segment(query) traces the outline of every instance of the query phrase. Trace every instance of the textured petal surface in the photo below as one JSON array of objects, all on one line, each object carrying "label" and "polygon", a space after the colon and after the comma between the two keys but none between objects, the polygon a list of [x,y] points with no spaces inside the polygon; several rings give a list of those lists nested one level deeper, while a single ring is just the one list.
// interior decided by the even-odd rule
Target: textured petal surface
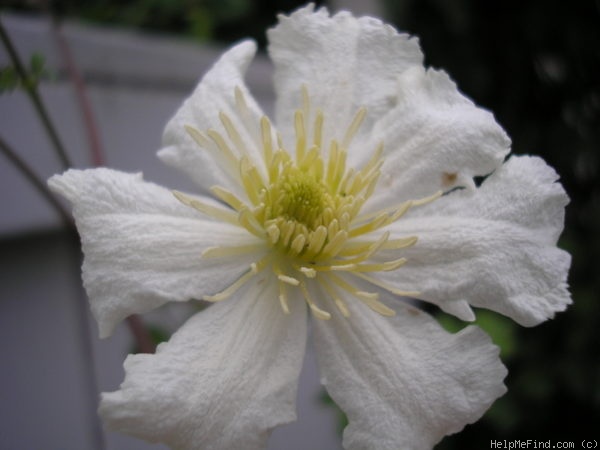
[{"label": "textured petal surface", "polygon": [[[163,148],[157,153],[164,162],[185,172],[202,188],[206,190],[211,186],[217,184],[227,187],[233,188],[231,174],[219,162],[219,158],[211,155],[208,150],[213,150],[213,154],[222,154],[210,138],[204,149],[190,137],[184,126],[192,126],[203,133],[210,129],[220,133],[227,140],[226,130],[219,117],[220,113],[226,113],[239,134],[247,152],[257,158],[261,111],[258,105],[249,92],[244,83],[244,75],[256,52],[256,43],[246,40],[227,51],[203,78],[194,91],[168,123],[163,134]],[[240,90],[245,100],[246,109],[238,107],[235,97],[236,87]]]},{"label": "textured petal surface", "polygon": [[155,355],[132,355],[125,360],[126,377],[119,391],[103,395],[100,412],[109,428],[136,436],[152,442],[162,442],[181,450],[219,449],[226,450],[248,450],[264,448],[270,431],[274,426],[294,420],[297,382],[302,363],[306,340],[306,312],[303,302],[293,302],[290,316],[283,314],[277,300],[276,284],[263,282],[250,286],[247,292],[237,298],[223,301],[192,317],[168,342],[159,346]]},{"label": "textured petal surface", "polygon": [[200,213],[182,204],[166,189],[143,180],[141,174],[129,174],[107,169],[71,170],[50,179],[49,184],[52,189],[68,199],[74,205],[73,212],[81,238],[84,255],[83,280],[90,299],[92,310],[98,322],[102,338],[110,335],[116,323],[132,313],[146,312],[171,300],[183,301],[215,293],[224,288],[245,270],[252,261],[241,258],[202,259],[201,255],[204,250],[217,242],[222,245],[238,245],[256,242],[248,233],[228,224],[205,219]]},{"label": "textured petal surface", "polygon": [[274,82],[277,95],[276,115],[278,127],[288,140],[291,134],[294,111],[302,106],[301,86],[306,84],[314,114],[316,107],[324,111],[324,143],[334,137],[341,140],[357,109],[364,106],[368,109],[367,122],[362,128],[368,130],[371,124],[394,104],[396,95],[396,78],[409,67],[422,64],[423,57],[416,39],[399,33],[390,26],[370,17],[355,18],[345,11],[331,17],[325,8],[314,11],[314,6],[310,5],[287,16],[279,16],[279,25],[268,31],[269,53],[275,64]]},{"label": "textured petal surface", "polygon": [[436,303],[443,309],[464,319],[472,319],[472,314],[466,302],[505,314],[523,325],[532,326],[554,316],[555,312],[564,310],[571,301],[566,282],[570,263],[570,255],[556,247],[556,241],[563,227],[564,209],[568,199],[561,185],[555,182],[559,176],[540,159],[533,157],[512,157],[474,192],[456,191],[424,207],[414,209],[414,215],[405,217],[395,224],[393,233],[417,235],[419,240],[414,247],[403,252],[409,262],[397,271],[380,275],[387,281],[404,289],[420,291],[423,299]]},{"label": "textured petal surface", "polygon": [[460,431],[467,424],[476,421],[505,390],[502,381],[507,371],[498,359],[498,348],[491,344],[489,337],[476,327],[469,327],[454,335],[447,333],[428,314],[402,306],[395,317],[383,317],[358,302],[348,302],[351,314],[349,319],[344,318],[335,310],[330,322],[315,321],[314,327],[317,352],[325,386],[333,398],[348,416],[350,425],[344,430],[344,445],[345,449],[412,450],[429,449],[445,435]]},{"label": "textured petal surface", "polygon": [[457,186],[473,187],[472,176],[487,175],[501,165],[510,148],[510,140],[504,131],[495,121],[491,113],[476,106],[458,91],[455,84],[444,72],[418,67],[406,71],[398,78],[396,105],[375,126],[371,135],[372,142],[364,147],[371,149],[383,140],[385,148],[381,179],[375,194],[365,209],[372,210],[392,204],[429,195],[439,190],[446,191]]}]

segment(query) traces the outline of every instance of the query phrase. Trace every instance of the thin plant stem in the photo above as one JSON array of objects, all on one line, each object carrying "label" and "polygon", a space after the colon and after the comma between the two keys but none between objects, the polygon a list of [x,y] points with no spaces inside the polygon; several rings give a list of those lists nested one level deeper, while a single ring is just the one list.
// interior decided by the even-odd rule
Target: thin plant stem
[{"label": "thin plant stem", "polygon": [[24,160],[20,158],[16,152],[0,137],[0,150],[10,161],[17,169],[35,188],[48,202],[59,215],[64,223],[71,229],[74,225],[74,224],[71,216],[51,192],[44,181],[34,172]]},{"label": "thin plant stem", "polygon": [[[60,24],[52,11],[48,8],[47,10],[51,17],[52,31],[69,77],[74,87],[79,106],[82,112],[85,126],[90,147],[92,162],[94,166],[101,166],[105,160],[99,132],[91,105],[89,99],[84,81],[80,74],[67,41],[61,31]],[[126,322],[137,344],[139,351],[143,353],[154,353],[156,346],[152,337],[139,316],[134,314],[128,317]]]},{"label": "thin plant stem", "polygon": [[14,67],[22,81],[25,90],[33,104],[60,160],[62,165],[65,170],[72,166],[62,143],[40,96],[36,85],[31,79],[21,61],[9,36],[6,32],[0,19],[0,38],[5,47]]},{"label": "thin plant stem", "polygon": [[83,115],[83,119],[90,147],[92,165],[97,166],[104,166],[105,160],[99,132],[96,123],[83,78],[76,64],[67,41],[62,32],[60,24],[55,15],[50,12],[51,20],[51,28],[62,59],[69,77],[73,85],[75,93],[78,103]]}]

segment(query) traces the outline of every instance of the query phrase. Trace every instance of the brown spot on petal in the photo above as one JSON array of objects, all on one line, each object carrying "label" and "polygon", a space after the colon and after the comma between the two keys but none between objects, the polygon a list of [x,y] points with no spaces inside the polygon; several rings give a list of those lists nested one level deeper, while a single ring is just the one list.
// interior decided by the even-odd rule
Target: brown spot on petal
[{"label": "brown spot on petal", "polygon": [[445,187],[450,187],[454,185],[457,179],[457,173],[453,173],[443,172],[442,177],[442,186]]}]

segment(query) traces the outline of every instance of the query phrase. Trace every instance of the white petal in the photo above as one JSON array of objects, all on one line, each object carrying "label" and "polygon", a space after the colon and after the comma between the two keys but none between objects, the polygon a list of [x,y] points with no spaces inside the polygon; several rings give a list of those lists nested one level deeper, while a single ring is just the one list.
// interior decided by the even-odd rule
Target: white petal
[{"label": "white petal", "polygon": [[322,8],[315,12],[312,4],[295,12],[288,17],[281,15],[277,27],[268,31],[269,53],[275,64],[274,84],[277,95],[276,113],[278,127],[286,138],[290,137],[294,111],[302,107],[301,88],[303,84],[307,86],[313,108],[312,113],[319,107],[324,111],[324,143],[335,137],[340,141],[357,109],[363,106],[369,109],[364,130],[369,129],[369,124],[390,108],[395,98],[397,76],[409,67],[422,64],[423,57],[416,39],[399,33],[390,26],[370,17],[355,18],[345,11],[330,17],[326,9]]},{"label": "white petal", "polygon": [[155,355],[144,354],[129,356],[125,362],[126,377],[119,391],[103,394],[100,413],[110,429],[126,433],[153,442],[162,442],[181,450],[203,449],[248,450],[264,448],[270,431],[274,427],[294,420],[297,383],[302,363],[306,340],[306,310],[303,302],[292,302],[290,315],[283,314],[278,302],[275,283],[254,283],[243,296],[221,302],[194,316],[166,343],[159,346]]},{"label": "white petal", "polygon": [[[202,79],[190,97],[186,100],[166,126],[163,136],[164,147],[157,155],[166,163],[185,172],[200,186],[205,189],[216,184],[233,188],[231,178],[206,149],[201,147],[189,135],[184,126],[192,126],[202,132],[212,129],[216,130],[227,140],[227,133],[218,115],[222,112],[229,117],[239,134],[247,150],[254,159],[258,158],[257,141],[260,129],[260,117],[264,114],[244,84],[244,76],[256,52],[256,44],[251,41],[245,41],[229,49]],[[242,92],[247,106],[246,112],[240,110],[236,104],[235,95],[236,87]]]},{"label": "white petal", "polygon": [[460,431],[467,424],[476,421],[505,390],[502,381],[507,372],[498,357],[498,348],[492,345],[488,336],[476,327],[469,327],[454,335],[447,333],[429,316],[422,312],[401,307],[395,317],[383,317],[358,302],[347,302],[352,316],[344,319],[336,310],[329,322],[315,321],[314,326],[317,352],[325,386],[332,397],[348,416],[349,425],[344,432],[344,445],[345,449],[412,450],[429,449],[445,435]]},{"label": "white petal", "polygon": [[472,176],[487,175],[500,166],[509,151],[510,140],[504,131],[495,121],[491,113],[476,106],[459,92],[453,82],[444,72],[414,68],[402,74],[398,81],[397,105],[375,125],[368,148],[376,146],[378,142],[384,141],[385,151],[381,178],[371,202],[367,205],[367,209],[374,210],[383,206],[429,195],[438,190],[447,191],[456,186],[472,184]]},{"label": "white petal", "polygon": [[423,299],[436,303],[446,311],[467,319],[466,300],[472,305],[488,308],[506,315],[526,326],[532,326],[554,316],[555,312],[564,310],[571,301],[566,282],[570,261],[570,255],[556,247],[556,241],[563,227],[564,209],[569,200],[559,183],[555,183],[558,175],[539,158],[513,157],[488,178],[476,192],[460,191],[454,192],[429,205],[414,210],[414,215],[401,219],[393,228],[395,235],[414,234],[420,238],[414,247],[402,252],[409,262],[396,272],[380,273],[380,277],[393,284],[404,289],[420,291]]},{"label": "white petal", "polygon": [[169,301],[184,301],[220,291],[246,270],[251,260],[247,258],[202,259],[201,254],[208,247],[218,245],[242,245],[258,241],[241,229],[227,224],[206,219],[198,212],[182,204],[166,189],[143,180],[141,174],[129,174],[107,169],[71,170],[48,180],[50,187],[73,203],[73,212],[81,238],[84,255],[83,280],[90,299],[92,310],[99,324],[101,338],[110,335],[118,322],[130,314],[146,312]]}]

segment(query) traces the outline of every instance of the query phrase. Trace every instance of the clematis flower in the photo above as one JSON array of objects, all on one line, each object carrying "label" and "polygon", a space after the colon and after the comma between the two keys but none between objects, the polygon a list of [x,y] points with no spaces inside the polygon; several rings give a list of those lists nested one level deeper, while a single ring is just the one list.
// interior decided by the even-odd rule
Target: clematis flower
[{"label": "clematis flower", "polygon": [[[407,298],[419,299],[469,322],[475,318],[471,306],[494,310],[531,327],[564,310],[570,302],[566,279],[571,257],[556,246],[568,200],[553,170],[537,157],[508,157],[510,140],[491,114],[464,97],[444,72],[425,68],[418,41],[371,17],[356,18],[345,11],[331,17],[326,10],[309,6],[281,19],[269,33],[269,53],[275,65],[276,121],[269,121],[244,84],[243,76],[257,49],[253,42],[245,41],[225,52],[166,126],[160,159],[192,177],[198,183],[200,195],[170,191],[135,175],[108,169],[72,170],[49,180],[52,189],[72,202],[84,252],[83,278],[102,337],[109,336],[117,323],[128,315],[145,312],[171,301],[207,300],[213,304],[192,317],[154,354],[130,355],[125,362],[126,377],[118,391],[103,394],[99,412],[110,429],[182,449],[254,449],[264,447],[273,427],[295,420],[295,396],[310,322],[324,386],[350,419],[342,441],[347,449],[426,449],[478,419],[503,392],[506,372],[490,339],[476,326],[451,335]],[[487,177],[477,186],[475,176]]]}]

